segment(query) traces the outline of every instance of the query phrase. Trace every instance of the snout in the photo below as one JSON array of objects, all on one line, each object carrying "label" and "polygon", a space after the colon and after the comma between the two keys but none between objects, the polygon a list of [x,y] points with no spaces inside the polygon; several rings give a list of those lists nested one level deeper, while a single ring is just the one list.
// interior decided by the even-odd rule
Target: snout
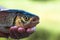
[{"label": "snout", "polygon": [[39,17],[37,16],[33,16],[35,17],[30,18],[29,22],[25,25],[24,25],[26,28],[31,27],[35,27],[39,22]]},{"label": "snout", "polygon": [[31,23],[36,24],[40,23],[39,22],[39,18],[40,17],[36,16],[32,18]]}]

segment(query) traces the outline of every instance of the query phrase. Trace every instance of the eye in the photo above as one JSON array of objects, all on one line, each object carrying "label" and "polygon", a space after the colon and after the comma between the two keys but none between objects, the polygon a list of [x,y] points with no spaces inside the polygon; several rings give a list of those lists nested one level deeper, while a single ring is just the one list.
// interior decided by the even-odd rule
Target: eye
[{"label": "eye", "polygon": [[24,15],[24,16],[21,17],[21,21],[24,23],[28,22],[29,21],[29,17]]},{"label": "eye", "polygon": [[28,21],[30,19],[26,16],[24,17],[25,21]]},{"label": "eye", "polygon": [[29,17],[25,15],[21,17],[26,21],[30,20],[29,19]]}]

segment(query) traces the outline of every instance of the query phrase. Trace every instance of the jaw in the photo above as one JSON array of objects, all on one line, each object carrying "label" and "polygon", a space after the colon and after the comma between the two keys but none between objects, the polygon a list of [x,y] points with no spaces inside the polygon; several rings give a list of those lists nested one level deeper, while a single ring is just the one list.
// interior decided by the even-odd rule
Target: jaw
[{"label": "jaw", "polygon": [[32,22],[28,23],[24,25],[26,29],[27,28],[31,28],[36,26],[39,22]]}]

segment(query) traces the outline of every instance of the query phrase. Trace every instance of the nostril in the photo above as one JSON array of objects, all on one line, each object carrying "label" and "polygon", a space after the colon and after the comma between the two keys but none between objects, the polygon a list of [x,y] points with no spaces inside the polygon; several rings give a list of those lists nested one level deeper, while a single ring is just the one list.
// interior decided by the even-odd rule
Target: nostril
[{"label": "nostril", "polygon": [[37,16],[35,16],[32,21],[38,21],[39,19],[39,17]]},{"label": "nostril", "polygon": [[34,21],[36,21],[36,19],[31,20]]}]

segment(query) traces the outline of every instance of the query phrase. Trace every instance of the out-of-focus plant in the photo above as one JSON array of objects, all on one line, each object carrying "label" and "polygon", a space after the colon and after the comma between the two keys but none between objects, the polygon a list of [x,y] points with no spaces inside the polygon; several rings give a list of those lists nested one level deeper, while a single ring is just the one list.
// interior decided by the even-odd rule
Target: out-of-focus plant
[{"label": "out-of-focus plant", "polygon": [[42,2],[52,1],[56,1],[54,0],[33,0],[31,1]]}]

